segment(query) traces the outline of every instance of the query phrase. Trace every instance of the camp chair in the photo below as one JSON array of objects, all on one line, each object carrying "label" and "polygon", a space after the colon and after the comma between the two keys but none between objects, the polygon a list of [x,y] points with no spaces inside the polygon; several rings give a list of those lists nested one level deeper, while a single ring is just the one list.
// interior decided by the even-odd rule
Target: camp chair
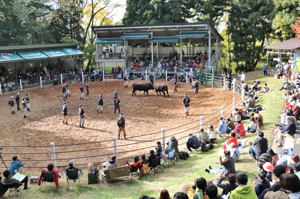
[{"label": "camp chair", "polygon": [[164,166],[169,167],[175,165],[176,159],[175,153],[174,149],[170,149],[167,153],[167,155],[165,156],[163,156]]},{"label": "camp chair", "polygon": [[74,184],[77,180],[80,184],[80,180],[79,177],[81,173],[82,175],[82,171],[80,169],[76,168],[71,168],[73,169],[67,168],[65,172],[68,186],[68,190],[69,188],[69,182],[70,180],[74,182]]},{"label": "camp chair", "polygon": [[46,171],[42,173],[42,182],[54,183],[54,173],[51,171]]}]

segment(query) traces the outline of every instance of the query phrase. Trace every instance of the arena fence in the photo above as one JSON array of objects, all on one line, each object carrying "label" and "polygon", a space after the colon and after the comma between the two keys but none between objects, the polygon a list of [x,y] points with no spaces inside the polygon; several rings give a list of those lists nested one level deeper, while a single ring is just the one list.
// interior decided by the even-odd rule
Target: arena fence
[{"label": "arena fence", "polygon": [[[52,163],[58,168],[67,166],[67,160],[73,160],[77,166],[86,166],[91,162],[103,163],[111,156],[115,154],[120,162],[130,160],[133,156],[145,154],[151,149],[153,149],[156,141],[161,141],[163,150],[165,150],[167,142],[167,138],[174,136],[178,141],[180,148],[184,148],[189,134],[198,132],[198,129],[204,128],[204,125],[211,125],[215,126],[219,123],[219,118],[228,116],[240,101],[240,97],[237,93],[233,92],[232,98],[232,102],[229,103],[206,115],[199,115],[199,120],[194,120],[188,123],[168,129],[162,128],[158,131],[154,132],[150,132],[142,135],[128,137],[127,144],[119,144],[116,138],[94,142],[75,143],[67,144],[56,144],[52,142],[47,145],[34,145],[30,146],[26,145],[1,145],[2,150],[1,152],[4,162],[7,166],[10,161],[11,156],[18,155],[25,164],[25,168],[30,169],[37,169],[44,168],[48,163]],[[3,163],[0,168],[6,168]]]}]

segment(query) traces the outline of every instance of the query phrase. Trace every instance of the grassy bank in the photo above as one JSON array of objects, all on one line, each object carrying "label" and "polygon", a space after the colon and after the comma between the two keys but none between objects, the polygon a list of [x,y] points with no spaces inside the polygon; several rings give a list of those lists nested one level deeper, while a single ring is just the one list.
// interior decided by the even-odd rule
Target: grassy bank
[{"label": "grassy bank", "polygon": [[[72,184],[70,190],[67,190],[66,186],[65,179],[61,179],[62,185],[59,189],[55,189],[52,185],[45,185],[41,187],[33,186],[27,191],[22,191],[20,198],[24,198],[37,199],[41,198],[45,199],[49,198],[66,199],[137,199],[140,195],[145,194],[158,198],[159,192],[162,188],[167,188],[172,196],[176,191],[180,191],[183,185],[192,184],[195,178],[200,177],[204,177],[208,179],[213,179],[214,175],[206,173],[204,169],[210,165],[213,167],[220,167],[216,162],[218,159],[218,150],[224,142],[219,141],[219,144],[212,151],[205,153],[192,154],[189,160],[183,161],[178,161],[174,167],[159,170],[156,174],[147,176],[140,178],[136,177],[131,183],[119,185],[101,185],[87,186],[86,175],[82,177],[80,185]],[[267,82],[272,90],[272,92],[261,95],[261,103],[265,109],[261,112],[264,118],[264,122],[265,124],[262,130],[266,134],[268,139],[271,139],[271,133],[274,128],[274,124],[278,121],[279,115],[283,106],[282,92],[278,90],[280,87],[282,82],[271,77],[259,78],[262,83]],[[236,165],[238,170],[248,172],[251,179],[254,179],[256,172],[256,167],[254,161],[249,158],[249,155],[242,155],[239,162]],[[253,135],[247,135],[248,140],[252,140],[256,137]]]}]

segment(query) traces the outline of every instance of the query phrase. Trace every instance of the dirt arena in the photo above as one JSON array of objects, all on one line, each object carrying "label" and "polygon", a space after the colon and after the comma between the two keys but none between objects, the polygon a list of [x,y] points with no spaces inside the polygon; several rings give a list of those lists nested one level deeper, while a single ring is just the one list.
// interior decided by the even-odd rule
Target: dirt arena
[{"label": "dirt arena", "polygon": [[[100,142],[90,144],[67,146],[56,146],[58,165],[62,166],[65,165],[68,159],[74,159],[75,163],[85,165],[89,162],[94,161],[105,161],[113,150],[111,141],[103,142],[117,136],[117,129],[116,121],[119,115],[113,113],[112,95],[114,88],[118,89],[121,102],[121,111],[125,113],[126,123],[126,129],[129,139],[125,140],[122,139],[117,141],[118,148],[117,152],[136,150],[141,148],[145,152],[151,150],[143,148],[155,146],[155,141],[148,141],[161,139],[161,128],[167,128],[166,136],[168,136],[178,132],[182,132],[175,137],[185,137],[190,132],[196,133],[199,126],[199,115],[207,116],[213,112],[217,112],[214,116],[208,117],[206,120],[214,118],[212,123],[216,124],[217,119],[220,115],[220,107],[230,104],[226,109],[226,113],[231,110],[231,105],[232,93],[228,91],[224,91],[220,88],[200,87],[200,96],[194,96],[193,91],[190,84],[181,83],[179,93],[173,94],[173,85],[169,83],[169,87],[170,97],[157,96],[153,90],[149,92],[149,96],[145,96],[142,92],[137,92],[137,96],[131,96],[131,87],[127,88],[123,88],[123,81],[107,81],[103,82],[90,82],[90,95],[83,101],[79,101],[79,84],[70,84],[71,96],[68,100],[68,110],[70,117],[68,126],[62,123],[61,109],[63,102],[61,96],[61,86],[53,86],[20,92],[22,98],[27,91],[30,97],[32,110],[27,119],[22,118],[24,112],[20,111],[15,115],[11,115],[9,106],[7,104],[8,98],[16,93],[0,96],[0,113],[1,117],[0,124],[1,128],[0,133],[1,138],[0,146],[4,146],[2,152],[5,160],[10,160],[13,154],[24,153],[17,155],[25,161],[26,166],[33,167],[44,167],[51,161],[50,148],[49,143],[54,141],[56,145],[92,142]],[[187,117],[184,115],[182,103],[181,103],[184,93],[188,93],[191,99],[191,103],[190,108],[191,116]],[[78,127],[79,120],[77,112],[79,104],[82,104],[86,113],[86,128],[82,129]],[[96,113],[97,99],[100,93],[104,93],[104,113],[100,114]],[[32,147],[28,148],[18,147],[4,147],[9,145],[16,146],[22,146],[26,145],[31,146],[43,145],[47,147]],[[118,155],[119,158],[128,157],[135,154],[134,152],[123,153]],[[188,123],[192,124],[171,130],[167,130]],[[148,134],[152,132],[156,134],[140,137],[138,136]],[[187,139],[182,139],[179,143],[183,143]],[[90,151],[82,151],[80,150],[94,149]],[[163,84],[163,82],[158,82],[158,84]],[[119,146],[129,144],[129,146]],[[86,158],[83,156],[91,156]]]}]

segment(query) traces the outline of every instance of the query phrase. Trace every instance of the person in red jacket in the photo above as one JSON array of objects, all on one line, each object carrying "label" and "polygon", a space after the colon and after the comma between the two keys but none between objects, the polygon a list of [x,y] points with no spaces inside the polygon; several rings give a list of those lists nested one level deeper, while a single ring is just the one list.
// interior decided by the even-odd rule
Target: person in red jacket
[{"label": "person in red jacket", "polygon": [[234,144],[234,147],[237,147],[238,145],[238,139],[236,135],[236,133],[232,132],[231,134],[231,138],[227,139],[223,147],[224,151],[228,150],[228,146],[231,146],[231,144]]},{"label": "person in red jacket", "polygon": [[46,177],[45,173],[53,173],[53,178],[54,182],[57,187],[59,186],[59,179],[61,176],[59,174],[58,170],[54,168],[54,165],[52,164],[48,164],[47,168],[42,169],[41,173],[38,180],[38,185],[41,185],[42,181],[47,181],[47,179],[45,179],[45,175]]},{"label": "person in red jacket", "polygon": [[237,121],[237,123],[235,127],[234,132],[238,134],[238,135],[242,137],[246,135],[246,133],[243,123],[241,121]]}]

